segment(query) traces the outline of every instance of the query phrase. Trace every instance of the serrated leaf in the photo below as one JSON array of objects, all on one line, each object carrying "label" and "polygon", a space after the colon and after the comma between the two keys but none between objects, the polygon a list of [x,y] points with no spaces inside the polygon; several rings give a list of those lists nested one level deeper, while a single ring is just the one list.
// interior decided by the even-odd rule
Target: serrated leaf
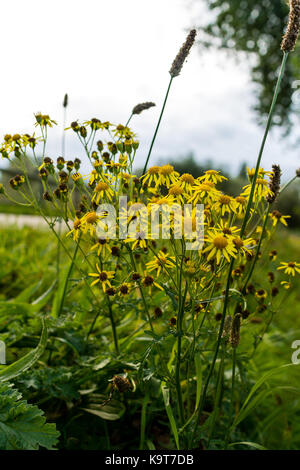
[{"label": "serrated leaf", "polygon": [[54,424],[47,423],[42,411],[36,406],[28,404],[25,400],[21,400],[22,396],[17,390],[12,389],[10,384],[0,383],[0,450],[38,450],[41,445],[50,451],[57,443],[59,433],[56,429]]}]

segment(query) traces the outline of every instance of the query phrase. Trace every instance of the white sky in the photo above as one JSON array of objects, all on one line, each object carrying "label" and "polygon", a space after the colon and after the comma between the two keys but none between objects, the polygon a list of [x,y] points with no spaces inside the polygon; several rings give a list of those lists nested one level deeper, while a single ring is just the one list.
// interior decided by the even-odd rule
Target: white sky
[{"label": "white sky", "polygon": [[[131,122],[141,141],[136,163],[142,166],[156,123],[169,78],[168,70],[186,35],[187,29],[201,23],[205,14],[203,0],[196,0],[193,9],[189,0],[52,0],[48,2],[39,0],[1,2],[0,10],[2,19],[0,32],[2,61],[0,97],[0,134],[19,132],[33,132],[33,112],[42,111],[62,123],[62,101],[65,93],[69,93],[68,122],[96,117],[116,123],[125,123],[134,104],[145,101],[154,101],[158,106],[134,118]],[[200,54],[194,48],[180,76],[174,80],[166,110],[153,152],[151,163],[162,157],[176,157],[193,151],[199,161],[209,158],[236,171],[242,161],[254,164],[263,131],[255,125],[255,115],[249,110],[253,101],[252,88],[246,67],[224,59],[223,54],[210,52]],[[286,175],[292,175],[300,161],[297,149],[276,137],[273,132],[268,142],[262,166],[268,167],[273,163],[280,163]],[[48,155],[55,159],[60,153],[61,127],[50,132]],[[83,154],[76,141],[76,136],[70,133],[67,138],[67,158],[82,158]]]}]

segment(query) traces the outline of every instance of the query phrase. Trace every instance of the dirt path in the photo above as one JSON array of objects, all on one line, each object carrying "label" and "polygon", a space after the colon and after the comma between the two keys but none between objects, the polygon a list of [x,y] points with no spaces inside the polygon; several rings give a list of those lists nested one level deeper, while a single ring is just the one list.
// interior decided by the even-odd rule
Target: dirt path
[{"label": "dirt path", "polygon": [[47,224],[42,217],[33,215],[24,215],[8,214],[0,213],[0,229],[9,226],[15,225],[19,228],[26,227],[24,226],[35,228],[47,228]]}]

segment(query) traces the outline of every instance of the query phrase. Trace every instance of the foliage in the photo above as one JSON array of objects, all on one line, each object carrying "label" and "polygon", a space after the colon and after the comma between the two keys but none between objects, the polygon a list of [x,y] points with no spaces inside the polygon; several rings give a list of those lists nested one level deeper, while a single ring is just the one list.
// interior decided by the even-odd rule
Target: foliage
[{"label": "foliage", "polygon": [[[235,52],[247,54],[252,80],[257,86],[257,98],[255,107],[261,122],[264,122],[269,109],[280,64],[279,51],[282,33],[285,29],[288,11],[287,1],[283,0],[266,0],[262,2],[258,0],[230,0],[226,1],[220,0],[205,0],[207,6],[213,13],[212,20],[201,27],[203,34],[200,43],[205,48],[211,46],[226,50],[230,53]],[[299,69],[299,60],[296,53],[288,58],[287,70],[283,82],[274,117],[273,124],[284,126],[288,131],[291,127],[292,95],[294,93],[293,82],[298,79]]]},{"label": "foliage", "polygon": [[53,449],[57,442],[59,434],[55,429],[55,424],[46,424],[42,411],[36,406],[28,404],[25,400],[21,400],[21,394],[13,389],[11,385],[0,382],[0,450],[36,450],[41,446],[49,449]]}]

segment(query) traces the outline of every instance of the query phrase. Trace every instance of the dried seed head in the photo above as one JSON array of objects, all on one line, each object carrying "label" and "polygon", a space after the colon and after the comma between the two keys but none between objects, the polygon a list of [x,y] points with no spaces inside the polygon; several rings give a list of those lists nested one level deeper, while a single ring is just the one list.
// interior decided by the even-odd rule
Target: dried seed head
[{"label": "dried seed head", "polygon": [[272,286],[271,292],[271,296],[274,297],[278,295],[279,291],[279,290],[275,285],[273,288]]},{"label": "dried seed head", "polygon": [[300,0],[290,0],[290,8],[289,19],[287,29],[283,37],[281,47],[282,51],[286,52],[290,52],[294,50],[297,40],[300,28]]},{"label": "dried seed head", "polygon": [[146,102],[138,104],[133,108],[132,113],[133,114],[139,114],[145,110],[146,110],[152,107],[156,106],[155,103],[151,102]]},{"label": "dried seed head", "polygon": [[154,311],[154,317],[155,319],[160,318],[163,314],[163,313],[160,307],[156,307]]},{"label": "dried seed head", "polygon": [[233,318],[231,324],[230,336],[229,341],[233,348],[234,348],[238,347],[240,340],[240,326],[241,314],[236,314]]},{"label": "dried seed head", "polygon": [[68,94],[66,94],[65,93],[63,102],[63,106],[65,109],[68,105]]},{"label": "dried seed head", "polygon": [[173,62],[171,68],[169,72],[172,78],[173,78],[179,75],[183,66],[184,62],[186,59],[195,40],[196,34],[196,30],[194,29],[192,30],[191,30],[187,37],[185,42],[178,53]]},{"label": "dried seed head", "polygon": [[47,201],[51,202],[53,199],[49,192],[47,190],[43,195],[43,199]]},{"label": "dried seed head", "polygon": [[131,384],[128,378],[121,375],[115,375],[112,380],[113,385],[115,389],[116,389],[121,393],[123,393],[131,389]]},{"label": "dried seed head", "polygon": [[272,167],[273,170],[271,178],[270,177],[269,187],[273,194],[269,194],[266,199],[267,199],[268,203],[271,204],[275,201],[279,194],[280,190],[281,173],[281,169],[279,165],[274,164]]},{"label": "dried seed head", "polygon": [[231,325],[232,319],[230,315],[228,315],[225,319],[223,332],[221,337],[227,340],[229,336],[231,328]]}]

